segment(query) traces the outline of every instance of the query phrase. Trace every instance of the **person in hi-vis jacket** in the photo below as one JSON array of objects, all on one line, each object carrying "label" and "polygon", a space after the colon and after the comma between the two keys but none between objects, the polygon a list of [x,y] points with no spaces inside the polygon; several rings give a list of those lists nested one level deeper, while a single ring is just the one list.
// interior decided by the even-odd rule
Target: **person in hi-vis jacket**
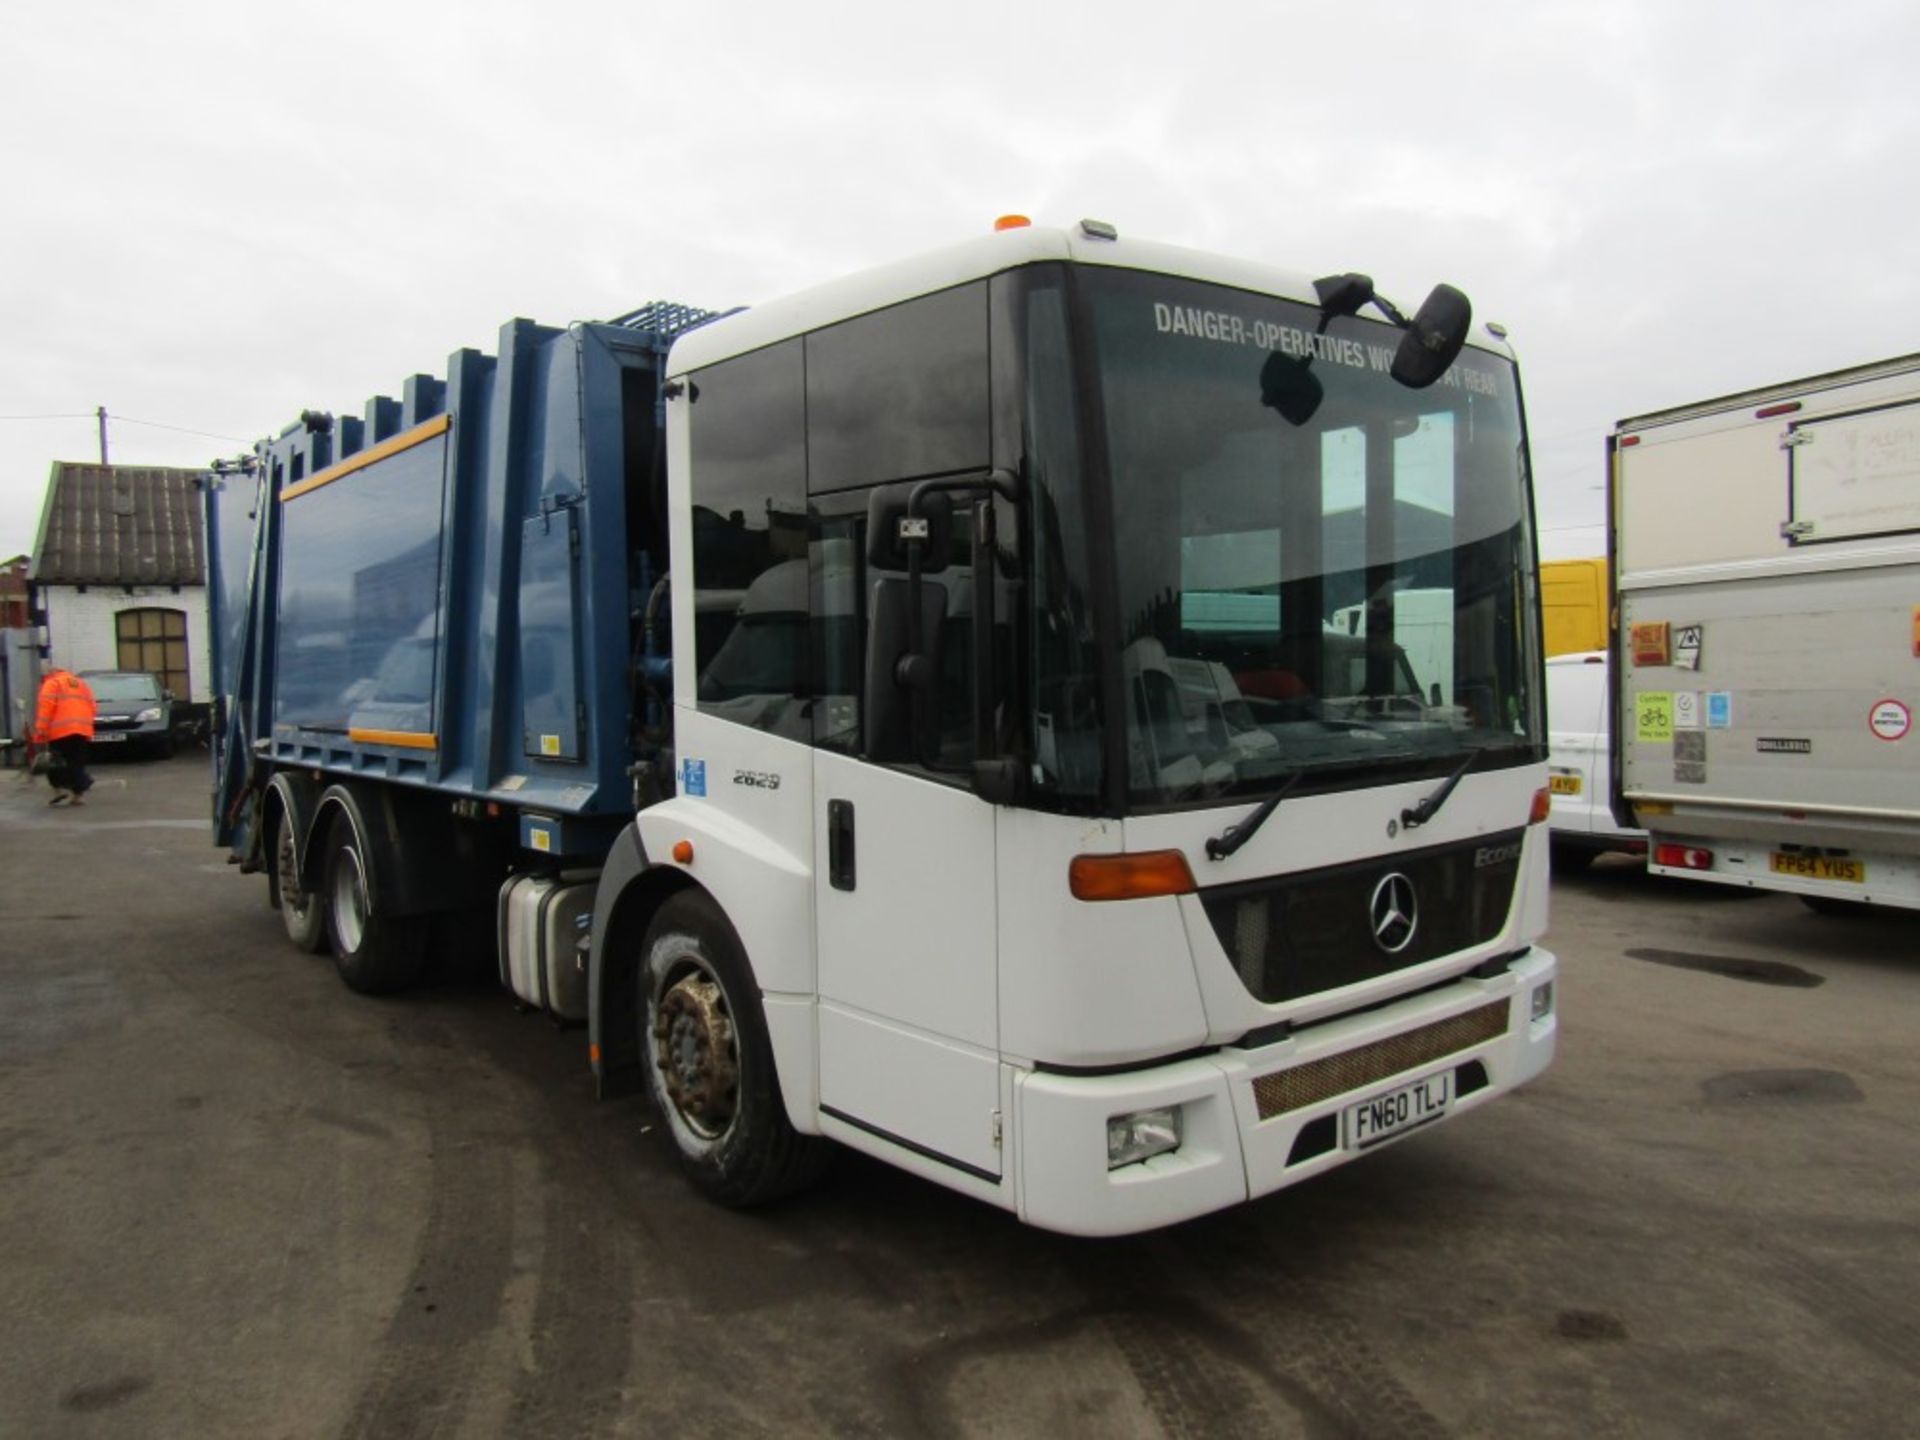
[{"label": "person in hi-vis jacket", "polygon": [[95,701],[89,686],[78,676],[57,666],[46,674],[39,692],[34,739],[49,749],[60,761],[47,771],[54,793],[49,803],[81,805],[93,782],[86,769],[86,760],[94,732]]}]

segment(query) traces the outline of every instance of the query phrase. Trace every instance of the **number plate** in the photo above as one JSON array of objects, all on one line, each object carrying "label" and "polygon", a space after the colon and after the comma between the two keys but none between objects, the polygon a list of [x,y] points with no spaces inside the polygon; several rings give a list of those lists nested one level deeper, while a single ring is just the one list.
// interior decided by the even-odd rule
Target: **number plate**
[{"label": "number plate", "polygon": [[1772,852],[1771,857],[1771,870],[1775,873],[1807,878],[1842,881],[1852,883],[1864,883],[1866,878],[1865,862],[1851,859]]},{"label": "number plate", "polygon": [[92,743],[97,744],[123,742],[128,738],[126,732],[110,731],[102,731],[96,730]]},{"label": "number plate", "polygon": [[1363,1149],[1443,1116],[1451,1103],[1453,1074],[1448,1070],[1413,1082],[1368,1100],[1346,1107],[1343,1116],[1346,1149]]},{"label": "number plate", "polygon": [[1549,786],[1551,794],[1572,796],[1581,794],[1583,786],[1582,777],[1576,773],[1552,773],[1549,778]]}]

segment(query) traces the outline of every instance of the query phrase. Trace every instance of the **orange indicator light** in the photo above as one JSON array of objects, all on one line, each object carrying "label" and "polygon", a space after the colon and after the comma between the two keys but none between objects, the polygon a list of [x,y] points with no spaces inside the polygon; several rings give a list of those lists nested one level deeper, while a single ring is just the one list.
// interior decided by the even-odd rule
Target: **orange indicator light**
[{"label": "orange indicator light", "polygon": [[682,865],[690,865],[694,857],[694,850],[691,841],[682,839],[675,842],[672,847],[671,854],[674,861]]},{"label": "orange indicator light", "polygon": [[1147,852],[1075,856],[1069,867],[1070,892],[1078,899],[1089,902],[1146,898],[1191,893],[1197,888],[1185,855],[1176,849]]}]

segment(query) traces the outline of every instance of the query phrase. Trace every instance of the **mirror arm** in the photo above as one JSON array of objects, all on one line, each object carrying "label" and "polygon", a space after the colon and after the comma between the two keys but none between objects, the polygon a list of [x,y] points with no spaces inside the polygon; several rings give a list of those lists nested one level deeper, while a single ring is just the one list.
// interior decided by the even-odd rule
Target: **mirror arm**
[{"label": "mirror arm", "polygon": [[1374,295],[1371,302],[1399,329],[1406,330],[1411,327],[1412,322],[1385,297]]},{"label": "mirror arm", "polygon": [[[908,650],[895,667],[896,682],[910,688],[915,748],[921,752],[922,763],[932,766],[932,689],[938,678],[928,673],[917,648],[923,637],[922,602],[922,554],[928,535],[901,536],[907,552],[908,594]],[[983,476],[922,480],[910,490],[901,526],[919,518],[923,497],[938,492],[994,493],[1017,505],[1022,498],[1018,477],[1006,469],[996,467]]]},{"label": "mirror arm", "polygon": [[917,518],[922,497],[933,492],[993,492],[1018,505],[1022,498],[1018,478],[1010,471],[997,468],[982,476],[948,479],[932,479],[918,482],[909,493],[906,508],[906,516]]}]

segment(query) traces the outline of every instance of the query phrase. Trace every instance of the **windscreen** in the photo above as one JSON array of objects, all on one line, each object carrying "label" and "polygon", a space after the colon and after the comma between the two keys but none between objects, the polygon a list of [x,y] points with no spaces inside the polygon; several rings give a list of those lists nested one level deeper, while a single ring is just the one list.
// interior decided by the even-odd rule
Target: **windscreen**
[{"label": "windscreen", "polygon": [[157,702],[161,697],[160,685],[151,675],[137,673],[116,672],[89,674],[84,677],[97,703],[119,703],[150,700]]},{"label": "windscreen", "polygon": [[1483,767],[1537,758],[1540,730],[1531,590],[1532,552],[1517,379],[1509,361],[1469,348],[1430,389],[1410,390],[1388,374],[1401,331],[1381,321],[1324,317],[1316,307],[1171,277],[1116,270],[1087,275],[1113,510],[1130,798],[1148,806],[1264,792],[1302,768],[1329,785],[1379,783],[1383,769],[1446,769],[1474,751]]}]

